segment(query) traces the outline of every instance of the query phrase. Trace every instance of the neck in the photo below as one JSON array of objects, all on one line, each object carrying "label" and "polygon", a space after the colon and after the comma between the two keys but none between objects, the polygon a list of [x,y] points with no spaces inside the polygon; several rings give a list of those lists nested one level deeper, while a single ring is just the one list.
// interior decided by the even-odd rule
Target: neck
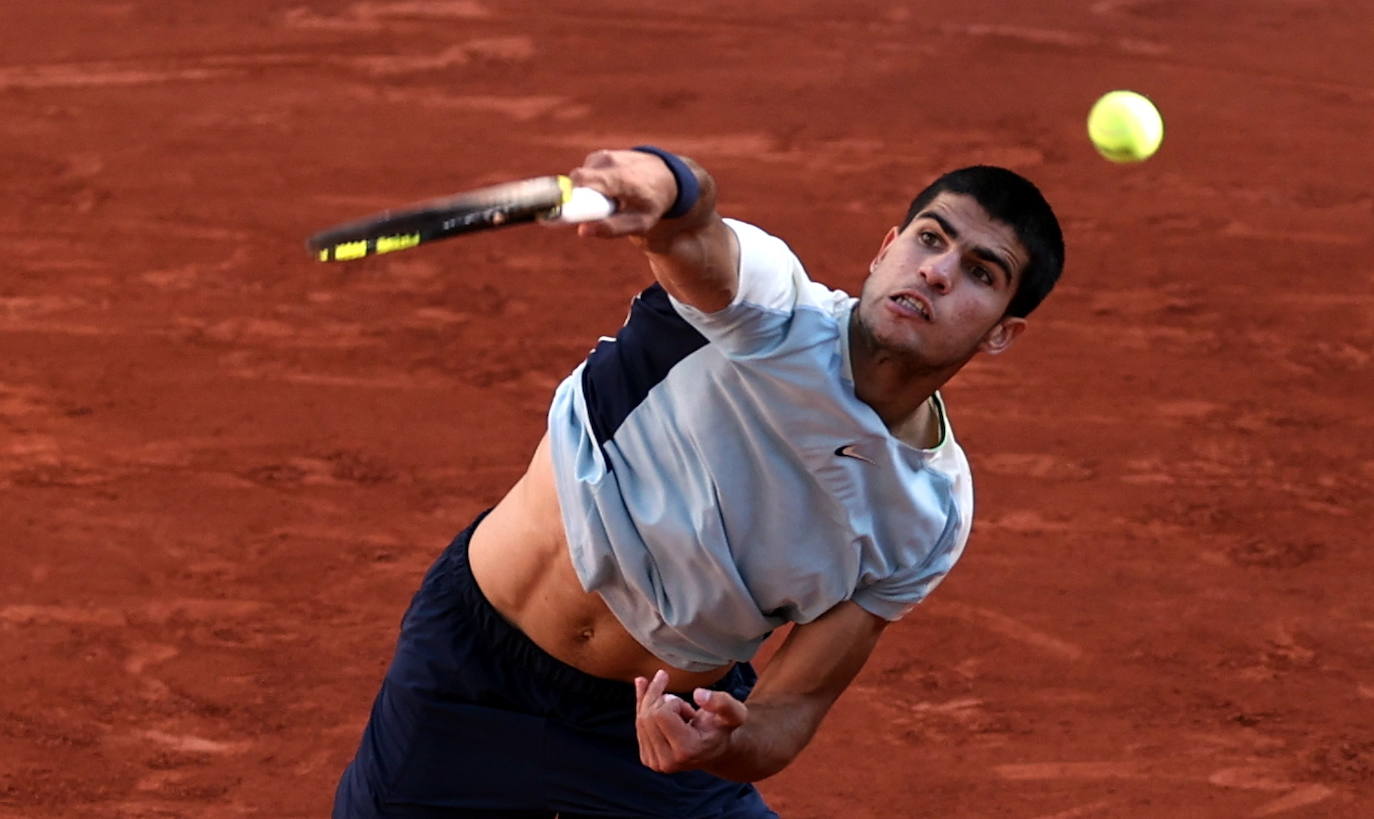
[{"label": "neck", "polygon": [[849,328],[851,365],[857,397],[874,409],[889,430],[895,431],[905,427],[938,389],[962,366],[963,362],[942,368],[929,368],[877,345],[863,329],[855,314],[851,319]]}]

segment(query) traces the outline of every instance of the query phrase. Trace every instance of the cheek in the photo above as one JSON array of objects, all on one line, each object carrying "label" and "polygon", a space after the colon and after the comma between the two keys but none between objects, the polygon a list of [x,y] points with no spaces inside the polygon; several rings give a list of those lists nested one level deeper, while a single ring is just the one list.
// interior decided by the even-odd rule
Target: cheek
[{"label": "cheek", "polygon": [[870,300],[876,288],[877,272],[870,272],[863,282],[859,292],[861,301],[865,302]]},{"label": "cheek", "polygon": [[870,274],[865,280],[860,291],[860,306],[867,311],[871,311],[883,299],[884,285],[881,272]]},{"label": "cheek", "polygon": [[974,298],[967,299],[958,304],[950,317],[958,323],[964,334],[975,339],[980,339],[1000,321],[1005,313],[1006,306],[1005,301],[996,293],[980,293]]}]

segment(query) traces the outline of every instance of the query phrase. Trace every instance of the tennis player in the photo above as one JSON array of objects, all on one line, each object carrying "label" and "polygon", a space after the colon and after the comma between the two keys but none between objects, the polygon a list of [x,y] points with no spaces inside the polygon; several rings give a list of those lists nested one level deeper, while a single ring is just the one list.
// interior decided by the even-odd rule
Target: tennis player
[{"label": "tennis player", "polygon": [[[638,295],[616,337],[604,337],[552,397],[547,430],[523,476],[500,502],[458,535],[428,571],[404,618],[396,650],[357,752],[336,790],[335,817],[774,817],[752,784],[785,768],[805,747],[833,703],[859,671],[888,624],[904,616],[946,576],[964,549],[973,516],[972,478],[938,389],[976,354],[1006,351],[1060,275],[1064,251],[1058,221],[1036,187],[1011,171],[982,165],[945,174],[915,198],[904,221],[883,236],[858,299],[812,281],[788,245],[751,225],[719,216],[713,178],[690,160],[647,146],[593,153],[570,176],[616,200],[615,215],[577,228],[583,237],[626,237],[645,254],[656,282]],[[758,677],[749,661],[774,628],[796,624]]]}]

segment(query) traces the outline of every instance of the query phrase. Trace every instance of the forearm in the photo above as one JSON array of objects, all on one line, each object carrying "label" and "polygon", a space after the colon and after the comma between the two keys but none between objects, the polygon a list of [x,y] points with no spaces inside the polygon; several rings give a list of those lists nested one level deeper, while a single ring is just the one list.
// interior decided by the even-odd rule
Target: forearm
[{"label": "forearm", "polygon": [[829,708],[853,679],[872,650],[886,623],[851,601],[840,603],[812,622],[794,627],[767,665],[746,704],[725,691],[694,689],[691,704],[667,692],[668,674],[660,669],[652,679],[636,678],[636,731],[642,763],[665,774],[697,768],[734,781],[754,781],[774,775],[793,761],[811,739]]},{"label": "forearm", "polygon": [[738,286],[739,249],[737,239],[716,210],[716,185],[713,177],[693,161],[683,158],[699,181],[700,195],[692,209],[681,217],[661,220],[642,235],[630,237],[633,243],[643,251],[657,280],[676,298],[706,312],[712,312],[731,304]]},{"label": "forearm", "polygon": [[796,626],[769,662],[747,702],[742,705],[746,712],[729,738],[727,749],[703,767],[719,776],[736,781],[755,781],[776,774],[793,761],[811,740],[824,717],[861,668],[887,623],[849,601],[839,604],[810,624]]},{"label": "forearm", "polygon": [[827,709],[825,705],[799,700],[777,703],[748,703],[748,720],[731,734],[727,750],[703,768],[709,772],[731,781],[752,782],[769,777],[781,771],[797,757],[814,735]]},{"label": "forearm", "polygon": [[736,236],[716,211],[716,181],[693,160],[645,147],[641,150],[595,151],[569,175],[575,184],[594,188],[617,201],[617,212],[602,220],[579,225],[579,235],[606,238],[627,237],[645,253],[655,276],[672,297],[705,312],[713,312],[731,304],[738,286],[739,251]]},{"label": "forearm", "polygon": [[711,220],[694,229],[678,231],[653,243],[637,242],[645,254],[655,278],[676,298],[705,312],[713,312],[729,305],[733,300],[738,287],[739,253],[735,234],[714,212]]}]

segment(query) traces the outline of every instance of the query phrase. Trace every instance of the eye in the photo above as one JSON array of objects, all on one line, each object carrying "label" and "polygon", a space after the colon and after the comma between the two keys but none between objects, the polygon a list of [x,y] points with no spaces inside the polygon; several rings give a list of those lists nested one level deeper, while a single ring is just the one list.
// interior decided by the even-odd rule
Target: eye
[{"label": "eye", "polygon": [[985,267],[981,265],[975,265],[971,271],[972,275],[978,280],[989,285],[993,284],[994,280],[992,273]]},{"label": "eye", "polygon": [[941,237],[935,232],[927,230],[923,230],[917,234],[918,240],[923,246],[930,247],[934,247],[938,245]]}]

